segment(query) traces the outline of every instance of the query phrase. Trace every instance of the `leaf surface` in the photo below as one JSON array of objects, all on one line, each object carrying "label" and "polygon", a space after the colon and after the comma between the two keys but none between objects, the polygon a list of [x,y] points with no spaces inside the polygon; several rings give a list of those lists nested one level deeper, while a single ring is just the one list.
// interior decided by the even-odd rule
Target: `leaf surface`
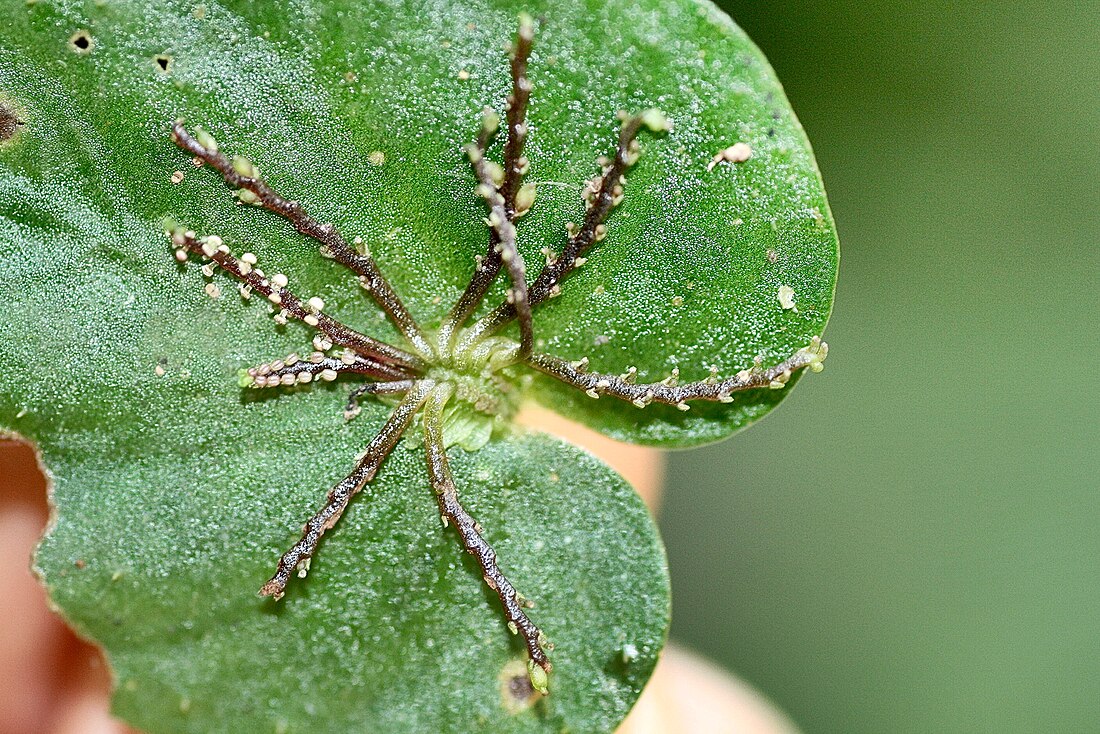
[{"label": "leaf surface", "polygon": [[[483,525],[513,583],[538,605],[530,612],[555,644],[551,695],[530,709],[514,712],[510,685],[527,682],[524,649],[501,621],[495,595],[484,589],[477,566],[441,528],[426,482],[409,480],[423,475],[423,450],[407,443],[398,449],[367,496],[361,496],[317,555],[307,579],[295,581],[282,602],[259,599],[254,592],[322,489],[308,483],[327,473],[303,457],[354,453],[353,436],[337,429],[320,442],[311,436],[313,413],[287,428],[285,411],[267,415],[250,417],[240,435],[199,436],[139,461],[108,465],[82,451],[45,450],[58,477],[58,524],[39,550],[38,563],[46,571],[52,597],[84,633],[106,645],[117,678],[116,713],[148,731],[326,731],[449,732],[612,731],[634,702],[656,662],[668,622],[667,581],[662,549],[646,510],[628,485],[595,458],[557,440],[535,434],[491,443],[477,453],[450,452],[466,504]],[[256,447],[257,436],[285,435]],[[148,438],[172,442],[168,430]]]}]

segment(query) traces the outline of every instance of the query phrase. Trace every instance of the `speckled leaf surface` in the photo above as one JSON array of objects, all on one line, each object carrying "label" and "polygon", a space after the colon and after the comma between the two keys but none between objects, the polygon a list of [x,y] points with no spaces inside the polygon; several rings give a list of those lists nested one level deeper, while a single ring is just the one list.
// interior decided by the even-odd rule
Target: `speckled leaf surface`
[{"label": "speckled leaf surface", "polygon": [[[317,399],[311,409],[285,411],[261,404],[239,421],[227,418],[183,444],[168,426],[151,430],[147,438],[171,445],[139,460],[110,464],[80,460],[102,448],[89,436],[74,437],[71,449],[43,445],[63,491],[58,524],[38,553],[54,599],[84,633],[105,642],[118,679],[115,712],[148,731],[514,732],[613,731],[651,673],[669,621],[663,553],[644,507],[625,483],[596,459],[566,444],[539,435],[493,443],[476,453],[451,451],[466,503],[481,521],[516,586],[538,603],[532,613],[555,643],[552,694],[530,710],[509,714],[511,677],[526,681],[525,653],[501,621],[495,596],[481,585],[478,568],[441,527],[423,476],[423,449],[400,446],[369,493],[359,498],[314,561],[310,576],[294,585],[280,603],[259,599],[254,592],[324,486],[342,473],[303,458],[354,454],[357,434],[323,418],[332,401]],[[318,425],[330,435],[317,441]]]},{"label": "speckled leaf surface", "polygon": [[[36,441],[53,476],[58,518],[37,559],[55,601],[73,623],[106,646],[118,677],[117,711],[150,731],[611,731],[648,678],[668,625],[665,561],[651,519],[622,480],[581,451],[539,436],[503,433],[478,452],[451,450],[457,482],[519,589],[539,603],[533,614],[556,645],[553,695],[530,711],[512,715],[501,706],[500,673],[520,653],[472,565],[440,523],[416,442],[401,447],[323,545],[310,573],[277,604],[254,597],[275,559],[389,410],[373,401],[348,425],[339,414],[345,393],[340,382],[276,397],[237,389],[237,369],[306,347],[310,335],[300,325],[273,329],[266,304],[204,296],[198,267],[175,264],[161,227],[166,217],[253,252],[358,329],[394,342],[399,337],[346,274],[276,216],[236,205],[215,172],[196,168],[168,139],[168,124],[179,117],[213,132],[225,150],[248,155],[275,187],[351,237],[362,236],[418,321],[432,327],[458,296],[485,244],[484,211],[460,147],[473,137],[483,105],[501,107],[509,85],[504,49],[520,9],[538,15],[528,153],[538,200],[520,224],[520,246],[530,263],[564,243],[565,223],[583,216],[580,187],[615,139],[615,111],[661,107],[674,120],[671,134],[643,137],[643,158],[628,176],[626,200],[608,220],[609,234],[557,297],[536,312],[538,347],[610,372],[637,365],[640,379],[659,379],[678,366],[685,379],[781,360],[822,332],[828,314],[837,264],[836,237],[809,147],[764,58],[729,20],[705,2],[504,2],[71,2],[43,0],[0,7],[0,108],[19,123],[0,148],[0,358],[0,427]],[[527,388],[532,397],[620,439],[684,446],[721,438],[773,408],[787,390],[744,393],[733,404],[678,410],[589,400],[538,377]],[[738,140],[752,145],[751,160],[707,168],[713,154]],[[779,306],[778,286],[793,287],[798,312]]]}]

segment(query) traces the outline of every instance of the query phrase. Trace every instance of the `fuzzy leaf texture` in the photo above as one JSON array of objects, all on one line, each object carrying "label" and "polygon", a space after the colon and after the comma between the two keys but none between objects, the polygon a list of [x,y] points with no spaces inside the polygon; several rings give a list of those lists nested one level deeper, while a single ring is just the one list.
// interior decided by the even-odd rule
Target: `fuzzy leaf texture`
[{"label": "fuzzy leaf texture", "polygon": [[[521,9],[538,18],[527,148],[536,204],[518,223],[520,252],[533,265],[565,243],[565,223],[585,216],[580,188],[614,146],[617,112],[661,108],[674,123],[668,135],[641,137],[642,157],[627,175],[625,201],[607,218],[608,235],[534,317],[536,348],[616,375],[636,366],[638,382],[660,381],[675,367],[684,381],[778,363],[822,333],[831,305],[838,258],[836,234],[809,146],[765,58],[727,17],[707,2],[647,0],[640,2],[216,2],[39,0],[0,7],[0,361],[0,429],[34,441],[52,478],[56,518],[35,559],[55,604],[76,628],[105,647],[117,680],[115,713],[147,731],[613,732],[652,672],[667,631],[669,602],[665,556],[649,513],[622,479],[586,452],[549,437],[453,416],[457,436],[448,453],[460,492],[555,648],[551,695],[524,709],[508,691],[525,676],[523,648],[505,626],[477,567],[441,526],[414,429],[325,540],[307,578],[295,582],[280,603],[254,592],[330,486],[344,475],[392,406],[366,399],[356,420],[344,422],[342,381],[279,394],[238,388],[238,369],[308,347],[310,335],[299,323],[274,328],[263,299],[242,302],[224,277],[218,300],[204,296],[198,263],[178,264],[163,233],[166,218],[253,252],[357,329],[397,345],[402,339],[346,272],[275,215],[236,203],[216,172],[195,166],[169,139],[169,124],[178,117],[214,133],[223,149],[248,156],[275,187],[348,236],[362,237],[417,321],[433,329],[459,296],[487,242],[486,213],[461,147],[475,138],[483,106],[502,110],[510,87],[506,49]],[[516,367],[510,374],[523,394],[617,439],[671,447],[718,441],[765,414],[791,389],[753,390],[687,410],[588,397],[544,375]],[[752,149],[748,161],[712,160],[738,141]],[[503,300],[503,278],[482,310]]]}]

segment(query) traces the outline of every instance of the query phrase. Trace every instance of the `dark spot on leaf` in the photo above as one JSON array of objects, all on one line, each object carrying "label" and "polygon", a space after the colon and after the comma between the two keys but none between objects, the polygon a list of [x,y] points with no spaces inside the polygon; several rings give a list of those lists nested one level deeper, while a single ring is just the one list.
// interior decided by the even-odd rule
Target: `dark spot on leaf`
[{"label": "dark spot on leaf", "polygon": [[520,660],[511,660],[502,669],[500,677],[500,688],[503,708],[510,713],[518,714],[528,710],[544,697],[533,688],[526,664]]},{"label": "dark spot on leaf", "polygon": [[69,42],[70,46],[75,52],[83,54],[88,53],[94,48],[94,42],[89,32],[85,30],[79,30],[70,37]]},{"label": "dark spot on leaf", "polygon": [[154,57],[154,61],[158,69],[164,73],[168,73],[171,71],[172,59],[169,55],[161,54]]},{"label": "dark spot on leaf", "polygon": [[0,143],[8,141],[12,139],[17,135],[24,123],[18,117],[14,110],[0,100]]},{"label": "dark spot on leaf", "polygon": [[535,693],[528,675],[522,675],[520,676],[513,676],[509,678],[508,683],[510,695],[518,702],[525,702]]}]

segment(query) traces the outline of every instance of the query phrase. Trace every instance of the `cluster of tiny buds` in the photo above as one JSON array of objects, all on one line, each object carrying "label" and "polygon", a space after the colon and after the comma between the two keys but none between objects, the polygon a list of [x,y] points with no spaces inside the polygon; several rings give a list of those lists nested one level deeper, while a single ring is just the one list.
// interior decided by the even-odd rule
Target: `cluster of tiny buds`
[{"label": "cluster of tiny buds", "polygon": [[[240,381],[241,387],[253,387],[257,388],[287,386],[298,384],[308,384],[316,379],[331,382],[337,378],[338,372],[330,367],[317,372],[307,369],[291,372],[285,370],[306,361],[312,365],[320,365],[327,358],[322,351],[316,351],[304,358],[293,352],[282,360],[262,364],[242,371]],[[342,359],[346,365],[346,359]]]},{"label": "cluster of tiny buds", "polygon": [[[514,217],[519,218],[526,214],[534,204],[537,192],[536,183],[525,183],[516,191]],[[503,182],[505,173],[503,167],[496,163],[490,161],[486,164],[489,169],[494,184],[499,187]],[[498,193],[485,183],[475,186],[475,192],[479,197],[490,200]],[[466,150],[471,162],[478,163],[483,157],[479,148],[474,145],[469,145]],[[499,227],[502,223],[498,216],[491,214],[483,220],[487,225],[494,228]],[[521,173],[525,173],[526,166],[521,166],[517,169]]]},{"label": "cluster of tiny buds", "polygon": [[632,139],[627,146],[627,150],[623,155],[624,163],[628,166],[632,166],[639,160],[641,153],[641,147],[637,139]]},{"label": "cluster of tiny buds", "polygon": [[314,296],[309,299],[306,304],[310,312],[304,316],[303,321],[310,326],[316,327],[320,324],[318,317],[325,305],[324,301],[319,297]]},{"label": "cluster of tiny buds", "polygon": [[[814,337],[808,346],[801,349],[781,366],[783,371],[775,372],[764,386],[774,389],[781,389],[787,386],[794,370],[804,367],[815,373],[822,371],[829,346],[818,337]],[[597,399],[614,384],[629,385],[636,384],[638,369],[632,366],[619,376],[604,376],[594,375],[597,379],[578,384],[590,398]],[[760,380],[761,375],[765,374],[763,367],[764,355],[754,357],[753,367],[738,372],[734,378],[741,386],[731,386],[731,391],[718,392],[711,398],[723,403],[733,402],[732,390],[746,388],[752,379]],[[653,388],[630,400],[637,408],[645,408],[657,398],[657,393]],[[680,379],[680,370],[675,366],[659,384],[664,387],[673,388],[678,386]],[[698,384],[714,385],[719,382],[719,368],[713,364],[708,367],[708,376]],[[580,375],[588,373],[589,359],[585,357],[577,361],[570,362],[569,366]],[[681,411],[690,411],[690,405],[684,400],[673,404]]]},{"label": "cluster of tiny buds", "polygon": [[[260,178],[260,174],[259,169],[246,157],[239,155],[235,155],[231,161],[233,169],[241,176],[254,181]],[[262,202],[256,193],[246,188],[241,188],[236,191],[237,199],[241,204],[263,206]]]},{"label": "cluster of tiny buds", "polygon": [[[225,245],[220,237],[216,235],[211,235],[201,239],[201,249],[204,256],[212,258],[217,252],[226,253],[230,253],[229,247]],[[194,239],[197,235],[192,231],[184,232],[168,232],[167,234],[174,244],[181,245],[188,239]],[[175,251],[175,257],[178,262],[185,262],[188,258],[188,252],[184,247],[180,246]]]},{"label": "cluster of tiny buds", "polygon": [[[603,185],[603,178],[611,171],[614,161],[606,156],[601,156],[596,160],[601,170],[600,175],[588,180],[582,189],[582,197],[588,210],[597,204]],[[641,123],[654,132],[666,132],[671,130],[671,122],[665,114],[656,108],[651,108],[642,113],[640,117]],[[639,161],[641,153],[641,145],[635,137],[626,144],[626,149],[619,152],[624,167],[629,168]],[[612,206],[620,204],[624,197],[625,176],[621,175],[609,192]],[[618,119],[625,124],[631,118],[624,110],[617,113]],[[605,227],[603,233],[596,231],[596,242],[601,240],[606,231]]]},{"label": "cluster of tiny buds", "polygon": [[[315,296],[308,299],[306,305],[310,312],[302,320],[307,324],[316,328],[319,324],[318,316],[323,310],[326,304],[322,298]],[[203,253],[212,258],[216,252],[229,254],[230,250],[216,234],[201,239]],[[289,277],[282,273],[275,273],[267,280],[275,290],[268,298],[274,305],[280,305],[283,297],[277,292],[286,288],[289,284]],[[245,252],[238,259],[237,264],[241,275],[247,275],[255,271],[258,276],[263,277],[263,272],[255,268],[257,261],[256,255],[250,252]],[[215,262],[207,262],[201,268],[203,275],[209,278],[214,274]],[[185,262],[188,258],[188,251],[180,247],[174,254],[178,262]],[[242,297],[246,299],[250,297],[251,287],[242,282],[239,287]],[[276,316],[276,320],[286,324],[287,310],[282,310]],[[194,233],[188,232],[184,236],[194,237]]]},{"label": "cluster of tiny buds", "polygon": [[822,340],[819,336],[814,336],[808,346],[801,349],[798,354],[807,356],[809,359],[807,366],[812,372],[819,373],[823,371],[824,367],[823,363],[827,356],[829,350],[827,343]]},{"label": "cluster of tiny buds", "polygon": [[[598,176],[588,180],[582,189],[582,197],[585,202],[586,210],[592,209],[597,203],[602,186],[602,176]],[[625,176],[620,176],[618,181],[612,188],[610,192],[612,206],[617,206],[622,202],[624,195]],[[632,165],[633,161],[623,159],[628,165]],[[603,168],[603,174],[607,173],[609,166]],[[632,141],[632,145],[636,145],[636,141]]]},{"label": "cluster of tiny buds", "polygon": [[[603,224],[598,224],[593,231],[593,242],[601,242],[607,235],[607,227]],[[581,229],[573,222],[571,221],[566,223],[565,228],[570,238],[575,238]],[[574,267],[578,267],[588,260],[579,257],[574,259]],[[548,260],[548,264],[556,260],[556,256],[551,257],[551,254],[546,254]]]},{"label": "cluster of tiny buds", "polygon": [[789,369],[786,370],[774,379],[769,382],[769,388],[774,389],[781,389],[786,386],[793,372]]}]

